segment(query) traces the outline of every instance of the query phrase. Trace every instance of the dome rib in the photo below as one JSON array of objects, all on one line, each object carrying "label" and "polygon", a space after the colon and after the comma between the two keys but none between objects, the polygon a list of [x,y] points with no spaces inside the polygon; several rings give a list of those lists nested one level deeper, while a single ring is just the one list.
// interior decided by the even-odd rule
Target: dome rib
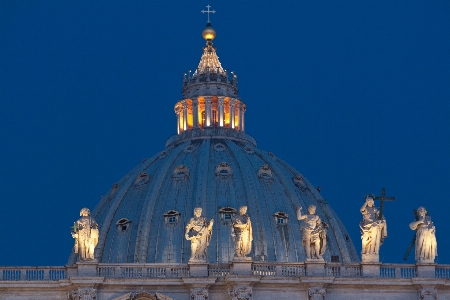
[{"label": "dome rib", "polygon": [[184,148],[183,145],[189,144],[186,142],[171,150],[159,169],[165,176],[161,176],[157,171],[152,182],[152,193],[150,196],[146,197],[138,229],[138,237],[136,242],[135,261],[142,263],[146,262],[149,254],[149,243],[151,228],[152,230],[151,222],[154,215],[154,210],[157,199],[161,191],[161,186],[166,178],[171,175],[172,168],[175,162],[175,158],[181,153]]}]

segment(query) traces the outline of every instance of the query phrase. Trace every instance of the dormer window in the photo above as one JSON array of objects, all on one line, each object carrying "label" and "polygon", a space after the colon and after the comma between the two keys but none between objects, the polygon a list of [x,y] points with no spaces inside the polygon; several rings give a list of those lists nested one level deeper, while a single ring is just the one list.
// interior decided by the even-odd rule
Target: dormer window
[{"label": "dormer window", "polygon": [[219,143],[214,146],[214,150],[218,152],[221,152],[225,150],[225,145],[221,144],[223,143]]},{"label": "dormer window", "polygon": [[150,176],[145,172],[141,172],[137,178],[135,182],[135,187],[138,188],[139,188],[147,184],[150,180]]},{"label": "dormer window", "polygon": [[187,166],[181,165],[174,169],[172,177],[177,181],[180,181],[186,179],[189,175],[189,170]]},{"label": "dormer window", "polygon": [[248,154],[254,154],[254,152],[253,148],[249,146],[245,146],[244,151]]},{"label": "dormer window", "polygon": [[272,180],[272,171],[268,165],[266,165],[268,164],[264,165],[259,169],[257,174],[260,179],[271,180]]},{"label": "dormer window", "polygon": [[231,220],[234,215],[236,214],[237,210],[231,207],[227,206],[219,209],[220,216],[222,221],[226,221],[226,222]]},{"label": "dormer window", "polygon": [[177,224],[180,216],[181,215],[178,211],[172,210],[170,210],[164,214],[165,222],[167,224]]},{"label": "dormer window", "polygon": [[275,222],[278,225],[287,225],[288,218],[288,214],[287,214],[283,212],[279,211],[274,214],[273,215]]},{"label": "dormer window", "polygon": [[185,153],[192,153],[195,149],[193,145],[187,145],[189,146],[185,147],[184,152]]},{"label": "dormer window", "polygon": [[116,223],[116,225],[120,234],[121,233],[128,231],[129,228],[131,224],[131,221],[126,218],[120,218]]},{"label": "dormer window", "polygon": [[232,176],[233,175],[231,167],[225,162],[221,162],[216,168],[215,171],[215,175],[222,178],[227,178]]}]

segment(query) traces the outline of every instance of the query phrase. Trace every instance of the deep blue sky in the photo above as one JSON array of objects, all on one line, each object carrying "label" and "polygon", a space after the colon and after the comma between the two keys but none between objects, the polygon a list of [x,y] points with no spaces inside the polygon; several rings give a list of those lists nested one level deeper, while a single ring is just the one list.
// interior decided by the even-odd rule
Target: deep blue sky
[{"label": "deep blue sky", "polygon": [[[358,224],[361,218],[359,210],[366,193],[379,194],[383,186],[398,201],[385,204],[389,235],[381,249],[380,258],[385,262],[400,262],[414,234],[407,225],[413,220],[413,209],[424,204],[437,227],[439,263],[450,264],[450,230],[448,198],[450,194],[450,1],[324,1],[209,1],[217,13],[210,18],[218,34],[214,42],[222,65],[238,73],[241,99],[247,104],[246,131],[257,139],[259,147],[273,153],[291,164],[314,184],[322,187],[322,194],[337,212],[350,233],[359,252],[361,247]],[[2,211],[0,238],[0,265],[62,265],[66,263],[73,244],[69,229],[84,206],[93,208],[114,183],[144,159],[163,149],[165,140],[176,132],[176,119],[172,106],[181,98],[181,79],[184,72],[197,67],[204,43],[201,32],[206,23],[206,16],[200,13],[208,1],[29,1],[1,0],[0,8],[0,200]]]}]

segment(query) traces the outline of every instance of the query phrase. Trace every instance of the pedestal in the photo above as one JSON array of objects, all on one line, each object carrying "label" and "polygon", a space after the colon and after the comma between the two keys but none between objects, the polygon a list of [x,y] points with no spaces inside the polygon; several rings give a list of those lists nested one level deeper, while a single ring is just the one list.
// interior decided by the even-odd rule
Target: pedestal
[{"label": "pedestal", "polygon": [[361,254],[362,262],[363,263],[378,263],[379,261],[379,254]]},{"label": "pedestal", "polygon": [[380,275],[380,269],[381,263],[377,262],[372,263],[362,262],[361,267],[362,265],[362,276],[365,277],[379,277]]},{"label": "pedestal", "polygon": [[306,267],[306,274],[309,276],[324,276],[325,274],[325,261],[322,259],[306,259],[305,263]]},{"label": "pedestal", "polygon": [[249,257],[245,257],[241,258],[234,258],[231,265],[230,272],[231,274],[236,275],[252,275],[252,267],[251,269],[252,263],[252,259]]},{"label": "pedestal", "polygon": [[97,271],[98,261],[96,260],[91,260],[87,261],[81,261],[76,263],[78,268],[78,273],[77,271],[79,277],[93,277],[97,276]]},{"label": "pedestal", "polygon": [[188,263],[189,267],[190,273],[189,273],[191,277],[207,277],[208,275],[208,263],[206,262],[190,262]]},{"label": "pedestal", "polygon": [[418,263],[416,264],[417,270],[417,277],[428,278],[434,278],[435,276],[435,274],[436,264],[432,263],[426,263],[428,264],[422,263]]}]

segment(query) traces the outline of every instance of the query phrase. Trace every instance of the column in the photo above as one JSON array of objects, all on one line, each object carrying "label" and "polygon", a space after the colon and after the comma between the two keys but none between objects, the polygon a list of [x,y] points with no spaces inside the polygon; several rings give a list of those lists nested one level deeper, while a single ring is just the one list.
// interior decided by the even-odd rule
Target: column
[{"label": "column", "polygon": [[211,121],[212,115],[212,98],[211,96],[207,96],[206,98],[205,96],[205,101],[206,119],[206,127],[210,127],[212,124],[212,119]]},{"label": "column", "polygon": [[223,96],[219,96],[218,99],[218,112],[219,116],[218,117],[219,123],[219,127],[224,127],[224,98]]},{"label": "column", "polygon": [[175,111],[177,118],[177,134],[180,134],[180,128],[181,126],[180,121],[180,110],[181,112],[179,105],[178,107],[178,103],[175,107]]},{"label": "column", "polygon": [[199,104],[198,98],[194,98],[192,101],[193,105],[193,127],[195,128],[199,128],[198,115],[199,111],[198,110],[198,102]]},{"label": "column", "polygon": [[237,130],[239,130],[240,132],[241,128],[241,108],[242,102],[238,101],[236,101],[237,103],[236,102],[237,114],[238,119]]},{"label": "column", "polygon": [[245,127],[244,116],[246,109],[246,105],[242,103],[240,104],[242,105],[241,110],[240,125],[242,133],[243,132],[245,131]]},{"label": "column", "polygon": [[184,100],[183,102],[182,100],[183,117],[183,125],[182,127],[184,131],[188,129],[188,106],[186,101]]},{"label": "column", "polygon": [[233,130],[235,127],[235,99],[230,99],[230,126]]}]

